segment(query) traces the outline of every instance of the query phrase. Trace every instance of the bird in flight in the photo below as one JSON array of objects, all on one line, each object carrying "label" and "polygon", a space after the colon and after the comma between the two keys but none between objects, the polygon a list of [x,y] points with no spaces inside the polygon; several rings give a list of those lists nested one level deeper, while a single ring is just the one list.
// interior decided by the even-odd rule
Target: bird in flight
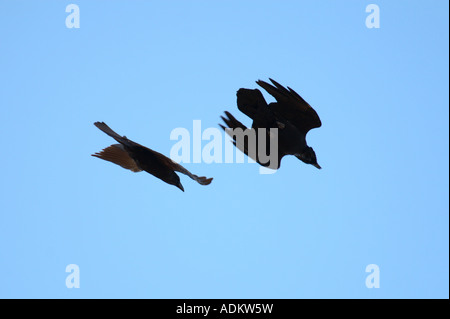
[{"label": "bird in flight", "polygon": [[[273,85],[263,81],[259,80],[255,82],[264,89],[277,100],[268,105],[259,89],[248,89],[242,88],[237,91],[237,101],[238,109],[253,120],[252,127],[256,135],[257,142],[261,137],[258,129],[264,129],[266,141],[269,141],[271,136],[269,128],[277,128],[278,156],[278,163],[261,162],[257,151],[254,160],[263,166],[278,169],[281,163],[281,159],[286,155],[293,155],[305,163],[310,164],[321,170],[321,168],[317,161],[316,155],[312,147],[308,146],[306,140],[306,136],[310,129],[321,127],[321,120],[313,108],[297,93],[287,86],[287,89],[275,81],[270,79]],[[247,155],[249,156],[249,149],[248,140],[241,145],[237,145],[236,135],[231,135],[229,129],[235,130],[236,129],[248,130],[247,127],[240,122],[230,113],[226,111],[225,113],[226,117],[221,117],[228,127],[220,125],[233,139],[233,143]],[[266,155],[269,150],[269,142],[266,145]],[[260,143],[256,143],[257,148]]]},{"label": "bird in flight", "polygon": [[125,136],[121,136],[115,132],[107,125],[103,122],[95,122],[94,125],[121,144],[114,144],[104,149],[100,152],[91,155],[111,162],[135,172],[145,171],[151,174],[169,184],[176,186],[184,192],[179,176],[174,172],[179,172],[188,176],[202,185],[206,185],[210,184],[213,178],[200,177],[193,174],[183,167],[162,154],[148,148],[132,141]]}]

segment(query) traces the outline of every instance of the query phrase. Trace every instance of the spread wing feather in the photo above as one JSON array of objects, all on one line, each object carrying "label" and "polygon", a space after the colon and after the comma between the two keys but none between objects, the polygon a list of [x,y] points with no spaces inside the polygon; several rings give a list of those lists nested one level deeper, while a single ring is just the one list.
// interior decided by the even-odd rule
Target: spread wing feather
[{"label": "spread wing feather", "polygon": [[288,87],[287,89],[272,79],[270,79],[273,85],[270,84],[261,80],[256,81],[256,83],[266,90],[271,95],[277,100],[277,103],[270,103],[269,108],[276,114],[280,115],[298,128],[302,132],[306,134],[311,129],[321,127],[321,120],[316,112],[301,96],[292,89]]},{"label": "spread wing feather", "polygon": [[129,156],[128,152],[126,152],[121,144],[114,144],[99,152],[92,155],[93,156],[116,164],[126,169],[128,169],[134,172],[138,172],[143,171],[138,166],[134,160]]}]

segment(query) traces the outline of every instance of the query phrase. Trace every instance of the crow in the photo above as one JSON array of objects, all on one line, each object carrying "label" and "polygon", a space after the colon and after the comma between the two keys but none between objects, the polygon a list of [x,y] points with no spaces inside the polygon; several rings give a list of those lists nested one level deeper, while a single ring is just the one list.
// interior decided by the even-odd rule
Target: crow
[{"label": "crow", "polygon": [[103,122],[95,122],[94,125],[121,144],[114,144],[104,149],[100,152],[91,155],[111,162],[135,172],[145,171],[151,174],[167,183],[175,186],[184,192],[179,176],[174,172],[179,172],[188,176],[202,185],[206,185],[210,184],[213,178],[200,177],[193,174],[183,167],[162,154],[141,145],[132,141],[125,136],[121,136],[115,132],[107,125]]},{"label": "crow", "polygon": [[[255,82],[263,88],[271,95],[275,98],[277,102],[267,104],[260,90],[242,88],[237,91],[237,105],[239,110],[248,116],[253,120],[252,127],[256,135],[256,150],[258,147],[258,142],[261,137],[258,129],[264,129],[266,141],[266,155],[269,151],[270,138],[276,138],[278,143],[278,159],[277,163],[264,162],[259,159],[259,149],[254,159],[249,153],[249,148],[248,141],[243,143],[237,144],[236,135],[231,135],[229,129],[235,130],[236,129],[248,130],[247,127],[240,122],[230,113],[225,111],[226,117],[220,116],[228,127],[218,124],[234,139],[233,143],[247,155],[263,166],[278,169],[281,164],[281,159],[286,155],[293,155],[305,163],[310,164],[321,170],[321,168],[317,161],[316,155],[312,147],[308,146],[306,140],[306,135],[310,129],[321,127],[321,120],[313,108],[297,93],[287,86],[287,89],[272,79],[269,78],[273,85],[261,80]],[[278,128],[276,136],[271,135],[270,128]]]}]

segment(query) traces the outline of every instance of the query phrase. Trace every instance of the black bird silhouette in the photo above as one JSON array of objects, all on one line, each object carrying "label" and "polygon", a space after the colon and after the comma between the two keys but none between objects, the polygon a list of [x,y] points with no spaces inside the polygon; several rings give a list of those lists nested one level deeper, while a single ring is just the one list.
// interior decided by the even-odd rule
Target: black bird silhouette
[{"label": "black bird silhouette", "polygon": [[[289,87],[287,89],[275,81],[271,79],[272,84],[259,80],[255,82],[263,88],[276,99],[277,102],[267,104],[260,90],[256,89],[248,89],[242,88],[237,91],[237,101],[238,109],[253,120],[252,129],[255,129],[256,139],[256,150],[258,147],[258,141],[260,137],[257,128],[265,128],[266,141],[270,141],[270,128],[278,128],[278,135],[271,138],[278,138],[278,163],[262,162],[259,157],[259,153],[257,150],[255,159],[249,153],[248,140],[238,145],[235,135],[231,135],[234,140],[234,144],[247,155],[252,157],[257,162],[263,166],[278,169],[281,163],[281,159],[286,155],[293,155],[304,162],[312,165],[319,169],[321,168],[317,162],[316,154],[312,148],[307,145],[306,136],[309,130],[320,127],[321,123],[320,119],[315,111],[302,97]],[[226,111],[225,113],[226,117],[221,117],[227,126],[231,129],[239,128],[247,131],[247,127],[240,122],[230,113]],[[270,142],[266,142],[266,154],[268,154]],[[225,126],[219,125],[225,130]]]},{"label": "black bird silhouette", "polygon": [[182,166],[176,163],[169,158],[157,152],[132,141],[125,136],[120,136],[107,125],[103,122],[95,122],[94,125],[121,144],[114,144],[104,149],[98,153],[92,154],[92,156],[114,163],[134,172],[146,171],[151,174],[169,184],[176,186],[184,192],[179,176],[174,172],[179,172],[188,176],[202,185],[206,185],[210,184],[213,178],[200,177],[191,173]]}]

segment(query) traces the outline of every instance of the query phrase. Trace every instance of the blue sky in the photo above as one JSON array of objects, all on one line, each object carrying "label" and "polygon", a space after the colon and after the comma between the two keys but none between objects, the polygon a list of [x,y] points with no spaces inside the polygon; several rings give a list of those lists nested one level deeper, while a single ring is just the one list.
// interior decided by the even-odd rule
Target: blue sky
[{"label": "blue sky", "polygon": [[[448,1],[399,1],[194,1],[0,1],[0,140],[2,146],[0,192],[0,298],[449,298],[449,90]],[[227,109],[248,126],[251,120],[237,110],[235,93],[240,87],[256,88],[255,80],[271,78],[296,90],[317,110],[324,126],[308,133],[308,143],[315,148],[322,171],[291,157],[284,158],[280,171],[272,175],[260,175],[258,164],[190,163],[184,166],[194,173],[215,178],[210,186],[201,186],[182,174],[184,193],[146,173],[135,174],[89,155],[115,142],[92,125],[96,121],[105,121],[117,132],[167,155],[175,142],[169,139],[171,131],[179,126],[192,131],[193,120],[201,120],[202,128],[217,127],[222,113]],[[67,29],[65,7],[72,2],[80,7],[80,29]],[[365,7],[374,2],[380,7],[380,29],[367,29]],[[78,264],[80,271],[80,288],[68,289],[65,284],[68,264]],[[368,289],[365,284],[368,264],[378,264],[380,271],[380,288]]]}]

